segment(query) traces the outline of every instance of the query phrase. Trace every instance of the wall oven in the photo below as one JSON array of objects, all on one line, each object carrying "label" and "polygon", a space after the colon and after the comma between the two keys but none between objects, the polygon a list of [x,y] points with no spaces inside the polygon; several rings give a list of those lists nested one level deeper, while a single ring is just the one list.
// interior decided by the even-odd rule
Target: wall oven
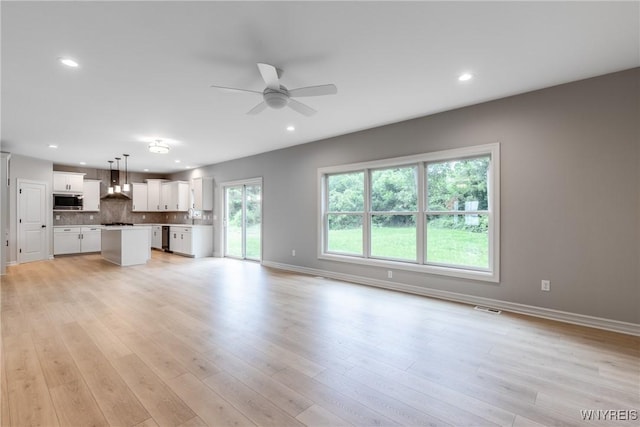
[{"label": "wall oven", "polygon": [[59,194],[53,194],[53,210],[83,210],[83,195]]}]

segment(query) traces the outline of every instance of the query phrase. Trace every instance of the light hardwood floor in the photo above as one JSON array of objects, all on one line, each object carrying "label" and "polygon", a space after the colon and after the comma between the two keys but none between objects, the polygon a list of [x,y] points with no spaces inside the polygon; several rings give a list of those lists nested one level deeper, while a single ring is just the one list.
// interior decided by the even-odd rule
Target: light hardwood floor
[{"label": "light hardwood floor", "polygon": [[[632,412],[640,410],[640,338],[506,313],[495,315],[476,311],[470,306],[335,281],[266,269],[255,263],[210,258],[194,260],[155,251],[148,265],[123,268],[104,262],[99,255],[74,256],[10,267],[1,284],[1,422],[3,426],[344,426],[462,426],[639,425]],[[616,421],[582,421],[581,410],[616,410]],[[593,416],[612,417],[611,412],[595,412]]]}]

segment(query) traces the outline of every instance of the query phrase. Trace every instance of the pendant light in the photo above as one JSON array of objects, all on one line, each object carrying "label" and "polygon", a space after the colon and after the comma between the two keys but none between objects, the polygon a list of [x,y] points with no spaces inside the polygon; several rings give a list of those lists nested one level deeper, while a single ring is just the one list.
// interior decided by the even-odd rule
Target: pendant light
[{"label": "pendant light", "polygon": [[115,158],[115,159],[117,163],[116,169],[118,174],[118,183],[115,187],[115,193],[121,193],[122,190],[120,185],[119,184],[120,175],[119,162],[122,159],[118,157]]},{"label": "pendant light", "polygon": [[109,182],[108,193],[109,194],[114,194],[114,187],[110,184],[112,184],[112,178],[111,180],[112,172],[113,160],[109,160],[108,162],[110,166]]},{"label": "pendant light", "polygon": [[125,192],[129,192],[130,190],[130,185],[128,182],[128,166],[127,159],[129,155],[130,154],[123,154],[125,162],[125,183],[123,187],[123,191]]}]

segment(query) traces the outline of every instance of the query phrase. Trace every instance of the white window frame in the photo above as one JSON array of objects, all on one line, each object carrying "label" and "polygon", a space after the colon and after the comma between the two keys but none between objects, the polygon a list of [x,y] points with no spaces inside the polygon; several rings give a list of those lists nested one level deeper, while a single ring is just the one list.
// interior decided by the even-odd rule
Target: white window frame
[{"label": "white window frame", "polygon": [[[500,278],[500,143],[494,143],[381,160],[318,168],[318,255],[319,259],[386,268],[449,276],[498,283]],[[489,268],[485,270],[448,265],[425,264],[425,232],[427,211],[426,206],[426,188],[425,165],[430,162],[447,161],[483,156],[490,155],[490,163],[488,177],[488,222]],[[418,164],[418,208],[417,231],[417,262],[370,257],[370,211],[369,207],[370,195],[370,171],[376,169],[414,165]],[[353,255],[333,253],[326,250],[328,231],[326,226],[328,195],[326,191],[326,175],[365,171],[364,198],[365,211],[363,217],[363,255]]]}]

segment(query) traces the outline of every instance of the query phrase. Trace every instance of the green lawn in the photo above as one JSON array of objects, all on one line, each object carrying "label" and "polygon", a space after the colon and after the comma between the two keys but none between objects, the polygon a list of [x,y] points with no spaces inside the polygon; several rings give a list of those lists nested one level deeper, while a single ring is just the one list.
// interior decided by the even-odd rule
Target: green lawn
[{"label": "green lawn", "polygon": [[[253,259],[261,259],[260,251],[261,247],[260,242],[260,226],[258,225],[247,228],[246,257]],[[226,254],[242,258],[241,227],[229,226],[227,229],[227,249]]]},{"label": "green lawn", "polygon": [[[428,227],[427,234],[427,262],[442,263],[483,268],[488,268],[488,234],[446,228]],[[416,232],[414,227],[373,227],[372,232],[372,254],[377,257],[410,260],[416,260]],[[362,234],[360,229],[346,229],[329,231],[329,251],[356,254],[362,254]],[[255,226],[247,228],[247,258],[260,259],[260,226]],[[227,254],[241,257],[241,231],[239,227],[228,227]]]},{"label": "green lawn", "polygon": [[[442,263],[484,268],[488,268],[488,234],[445,228],[428,227],[427,234],[427,262]],[[375,227],[372,231],[372,255],[379,257],[416,260],[416,232],[414,227]],[[347,229],[329,231],[329,250],[333,252],[340,252],[356,254],[362,254],[362,233],[360,229]]]}]

